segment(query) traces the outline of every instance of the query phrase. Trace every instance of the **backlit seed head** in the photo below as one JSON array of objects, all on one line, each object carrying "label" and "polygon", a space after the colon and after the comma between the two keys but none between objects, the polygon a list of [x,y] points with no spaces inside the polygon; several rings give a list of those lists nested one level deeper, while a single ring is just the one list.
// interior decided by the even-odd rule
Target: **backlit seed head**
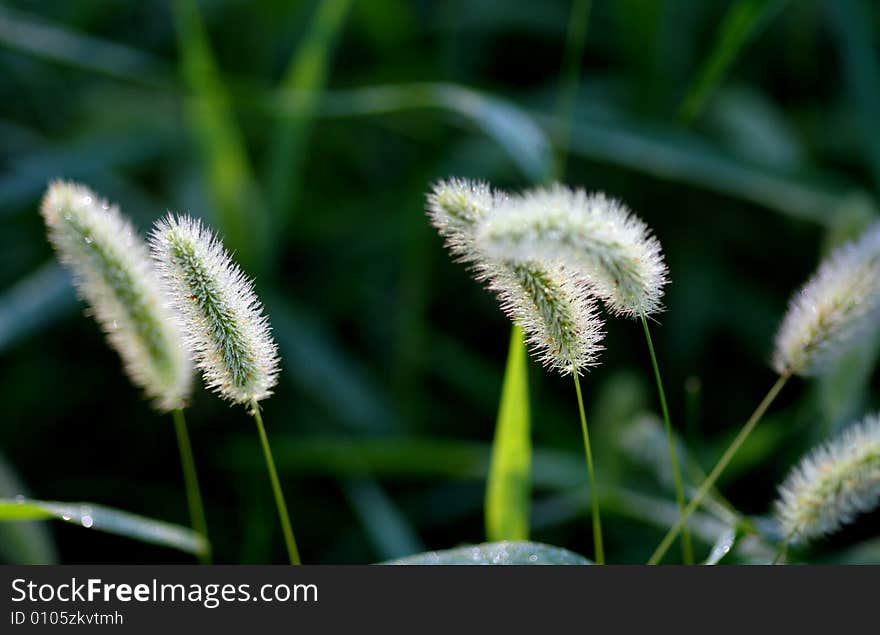
[{"label": "backlit seed head", "polygon": [[804,543],[821,536],[832,533],[852,521],[860,514],[875,509],[880,501],[880,417],[873,415],[846,429],[837,437],[812,451],[794,469],[779,488],[779,499],[776,504],[776,513],[783,534],[794,543]]},{"label": "backlit seed head", "polygon": [[492,191],[488,185],[459,179],[438,182],[428,196],[428,215],[454,256],[471,265],[476,278],[487,285],[498,297],[504,311],[526,333],[526,342],[532,354],[547,367],[565,374],[579,371],[596,364],[597,355],[602,349],[600,342],[603,335],[595,304],[585,284],[572,270],[559,263],[531,261],[512,263],[488,257],[475,243],[475,230],[478,224],[508,198],[505,194]]},{"label": "backlit seed head", "polygon": [[802,289],[794,295],[776,337],[773,367],[779,373],[787,372],[804,376],[819,375],[841,356],[850,350],[860,337],[875,329],[880,315],[880,222],[867,230],[859,239],[839,247],[823,261],[818,270]]},{"label": "backlit seed head", "polygon": [[279,371],[279,358],[268,320],[253,289],[253,283],[232,260],[219,239],[197,219],[170,215],[157,222],[151,234],[152,255],[174,306],[182,322],[182,327],[207,386],[232,402],[252,405],[270,395]]},{"label": "backlit seed head", "polygon": [[166,411],[182,407],[190,392],[192,371],[187,346],[169,310],[160,280],[152,267],[145,244],[116,207],[101,199],[85,186],[57,180],[51,184],[42,200],[41,213],[47,225],[49,238],[62,262],[71,270],[80,297],[87,302],[113,348],[117,351],[132,382],[141,387],[159,410]]},{"label": "backlit seed head", "polygon": [[648,227],[622,204],[601,194],[591,194],[557,184],[547,188],[537,188],[506,200],[480,222],[475,235],[480,250],[490,258],[514,263],[531,262],[560,262],[581,276],[594,294],[604,301],[610,310],[619,315],[633,317],[655,313],[662,308],[663,288],[667,282],[667,271],[659,242],[652,236]]}]

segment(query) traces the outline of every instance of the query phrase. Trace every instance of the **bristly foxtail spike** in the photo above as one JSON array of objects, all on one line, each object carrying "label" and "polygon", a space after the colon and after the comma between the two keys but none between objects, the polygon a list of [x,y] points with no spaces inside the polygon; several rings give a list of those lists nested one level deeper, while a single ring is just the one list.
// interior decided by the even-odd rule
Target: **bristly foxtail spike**
[{"label": "bristly foxtail spike", "polygon": [[270,395],[279,373],[279,359],[269,323],[262,306],[253,289],[253,283],[233,261],[219,239],[197,219],[170,214],[155,225],[150,238],[152,255],[181,321],[182,327],[207,386],[229,401],[252,406]]},{"label": "bristly foxtail spike", "polygon": [[490,258],[514,263],[539,262],[560,262],[580,275],[591,291],[603,301],[614,314],[630,317],[648,316],[661,310],[663,292],[668,272],[659,243],[646,225],[622,204],[599,193],[590,195],[583,190],[556,184],[550,187],[539,187],[508,199],[478,224],[476,240],[480,250]]},{"label": "bristly foxtail spike", "polygon": [[808,376],[819,375],[854,346],[860,337],[877,328],[877,322],[880,317],[880,223],[876,223],[857,239],[834,250],[821,264],[817,271],[792,298],[776,337],[773,366],[777,372]]},{"label": "bristly foxtail spike", "polygon": [[158,410],[169,411],[183,406],[190,392],[192,369],[185,342],[167,306],[168,302],[148,255],[146,245],[116,207],[101,199],[87,187],[69,182],[58,181],[51,183],[41,203],[41,213],[47,226],[49,238],[63,264],[71,270],[79,295],[87,302],[113,348],[119,353],[126,371],[133,383],[142,388]]},{"label": "bristly foxtail spike", "polygon": [[880,501],[880,416],[873,415],[847,428],[835,438],[813,450],[795,467],[779,488],[779,498],[775,505],[777,518],[783,535],[792,543],[803,543],[834,532],[852,521],[860,514],[875,509]]},{"label": "bristly foxtail spike", "polygon": [[579,372],[595,364],[601,345],[602,332],[594,301],[587,288],[571,270],[557,263],[535,261],[515,263],[488,257],[477,244],[475,232],[478,225],[509,197],[502,192],[494,191],[486,184],[459,179],[436,182],[428,196],[428,215],[455,258],[472,266],[475,277],[496,294],[505,313],[525,331],[527,344],[532,354],[547,367],[563,373]]}]

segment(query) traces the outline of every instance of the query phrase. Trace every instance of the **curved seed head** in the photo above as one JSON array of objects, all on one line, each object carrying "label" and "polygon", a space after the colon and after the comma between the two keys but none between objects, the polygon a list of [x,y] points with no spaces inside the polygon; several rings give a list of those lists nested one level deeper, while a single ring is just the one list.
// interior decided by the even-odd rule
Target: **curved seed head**
[{"label": "curved seed head", "polygon": [[663,288],[667,282],[667,271],[659,242],[652,236],[648,227],[622,204],[601,194],[591,194],[557,184],[547,188],[537,188],[506,200],[479,224],[476,240],[480,248],[488,257],[515,263],[528,262],[560,262],[582,275],[592,292],[604,301],[613,313],[630,317],[652,314],[662,309]]},{"label": "curved seed head", "polygon": [[846,429],[834,439],[815,449],[797,465],[779,488],[779,499],[776,504],[776,514],[783,533],[794,543],[804,543],[821,536],[830,534],[852,521],[860,514],[876,508],[880,502],[880,417],[873,415]]},{"label": "curved seed head", "polygon": [[857,240],[843,245],[830,254],[802,289],[793,296],[776,337],[773,367],[779,373],[787,372],[804,376],[819,375],[841,356],[850,350],[860,337],[875,329],[880,312],[880,222],[871,227]]},{"label": "curved seed head", "polygon": [[595,304],[586,285],[572,270],[558,263],[533,261],[513,263],[488,257],[475,242],[476,226],[508,198],[505,194],[492,191],[488,185],[459,179],[438,182],[428,196],[428,213],[431,221],[445,239],[448,248],[457,259],[471,265],[476,278],[487,285],[497,296],[505,313],[525,331],[527,344],[532,354],[547,367],[565,374],[580,371],[595,364],[603,335]]},{"label": "curved seed head", "polygon": [[175,309],[181,318],[183,330],[193,351],[196,364],[202,372],[206,385],[234,403],[252,404],[270,395],[279,371],[279,359],[269,323],[261,304],[253,290],[253,283],[232,260],[218,238],[197,219],[170,215],[155,224],[150,239],[153,257]]},{"label": "curved seed head", "polygon": [[190,391],[192,371],[187,346],[168,308],[162,285],[151,264],[146,246],[132,226],[116,208],[84,186],[73,183],[57,181],[51,184],[42,200],[41,213],[46,222],[49,238],[62,262],[71,270],[80,297],[89,304],[96,319],[106,334],[110,344],[117,351],[132,382],[142,388],[161,412],[183,407]]}]

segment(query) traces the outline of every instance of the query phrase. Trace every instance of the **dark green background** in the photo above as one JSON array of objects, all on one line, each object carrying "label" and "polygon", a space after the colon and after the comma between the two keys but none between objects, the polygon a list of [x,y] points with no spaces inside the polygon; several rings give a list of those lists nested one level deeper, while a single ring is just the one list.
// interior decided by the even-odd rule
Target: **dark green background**
[{"label": "dark green background", "polygon": [[[216,226],[256,279],[281,347],[284,375],[264,410],[303,559],[306,563],[365,563],[484,539],[481,498],[510,326],[492,298],[448,257],[424,215],[424,194],[432,180],[452,175],[476,177],[515,191],[550,177],[554,157],[533,142],[535,125],[558,156],[565,143],[558,98],[570,3],[566,2],[356,0],[328,54],[327,93],[312,109],[280,108],[279,83],[309,28],[317,2],[199,2],[229,107],[254,178],[224,209],[205,170],[208,156],[229,168],[223,153],[199,151],[192,82],[180,70],[181,51],[196,36],[178,31],[167,2],[89,2],[3,2],[0,15],[0,446],[6,465],[36,498],[101,503],[186,525],[187,512],[171,419],[155,415],[122,374],[119,363],[55,264],[36,207],[49,179],[80,179],[122,206],[144,232],[167,209],[197,214]],[[693,122],[683,121],[679,107],[704,61],[720,43],[719,31],[730,1],[594,1],[582,57],[565,182],[621,198],[653,228],[663,245],[672,281],[654,335],[675,424],[704,468],[708,468],[774,380],[768,365],[774,332],[790,295],[809,275],[828,246],[856,233],[872,219],[880,176],[880,78],[878,74],[878,8],[867,0],[783,2],[740,53]],[[199,389],[188,414],[218,562],[283,562],[284,552],[253,423],[244,412]],[[874,342],[868,342],[823,381],[793,381],[722,481],[723,492],[745,513],[767,514],[778,483],[801,454],[831,431],[869,411],[877,397]],[[671,491],[621,440],[640,415],[658,410],[640,324],[611,318],[602,363],[583,381],[601,483],[672,501]],[[591,555],[589,520],[577,496],[585,482],[572,383],[530,365],[536,469],[532,538]],[[189,557],[122,538],[55,524],[50,530],[62,562],[189,562]],[[643,562],[663,535],[660,525],[610,503],[604,512],[606,549],[611,562]],[[869,539],[877,528],[876,514],[817,547],[827,555]],[[289,162],[276,161],[284,126],[295,127]],[[471,117],[443,106],[464,86]],[[376,86],[385,86],[386,112],[373,113]],[[862,560],[879,559],[871,542]]]}]

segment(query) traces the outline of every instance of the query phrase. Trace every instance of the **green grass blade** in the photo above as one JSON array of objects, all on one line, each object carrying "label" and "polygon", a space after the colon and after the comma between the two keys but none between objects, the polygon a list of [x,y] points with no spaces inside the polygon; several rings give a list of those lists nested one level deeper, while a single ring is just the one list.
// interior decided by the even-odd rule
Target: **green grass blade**
[{"label": "green grass blade", "polygon": [[486,493],[485,514],[487,538],[491,541],[528,539],[531,477],[531,450],[528,376],[527,372],[528,358],[521,329],[515,326],[512,331],[499,408]]},{"label": "green grass blade", "polygon": [[13,499],[0,499],[0,522],[12,521],[57,519],[90,529],[94,529],[148,543],[162,546],[197,555],[207,553],[209,546],[206,539],[188,528],[91,503],[70,503],[35,500],[17,497]]},{"label": "green grass blade", "polygon": [[539,543],[523,541],[504,541],[457,548],[443,551],[433,551],[383,563],[389,565],[591,565],[590,561],[579,555],[564,549]]},{"label": "green grass blade", "polygon": [[269,177],[269,202],[275,218],[282,220],[282,228],[288,224],[302,179],[301,169],[305,158],[309,133],[314,113],[319,104],[321,92],[326,82],[331,51],[351,4],[351,0],[322,0],[302,42],[293,57],[281,81],[281,89],[304,95],[300,112],[295,116],[283,117],[278,123],[274,136]]},{"label": "green grass blade", "polygon": [[217,215],[217,225],[226,245],[246,269],[259,265],[258,254],[263,254],[267,227],[264,210],[253,177],[242,136],[235,120],[230,98],[212,51],[204,23],[194,0],[181,0],[172,4],[179,48],[182,77],[189,93],[186,104],[188,121],[200,151],[204,175],[212,202]]},{"label": "green grass blade", "polygon": [[732,551],[737,542],[738,534],[736,527],[731,527],[724,530],[719,536],[716,542],[714,543],[710,552],[703,564],[706,565],[717,565],[726,556]]},{"label": "green grass blade", "polygon": [[[12,523],[0,523],[0,562],[8,564],[58,564],[57,550],[51,534],[43,523],[24,521]],[[0,498],[13,497],[26,492],[25,486],[13,467],[0,452]]]},{"label": "green grass blade", "polygon": [[702,65],[681,106],[680,117],[687,122],[692,121],[701,111],[710,95],[722,82],[737,56],[748,43],[753,38],[768,24],[784,4],[786,0],[740,0],[730,8],[721,25],[713,49]]}]

